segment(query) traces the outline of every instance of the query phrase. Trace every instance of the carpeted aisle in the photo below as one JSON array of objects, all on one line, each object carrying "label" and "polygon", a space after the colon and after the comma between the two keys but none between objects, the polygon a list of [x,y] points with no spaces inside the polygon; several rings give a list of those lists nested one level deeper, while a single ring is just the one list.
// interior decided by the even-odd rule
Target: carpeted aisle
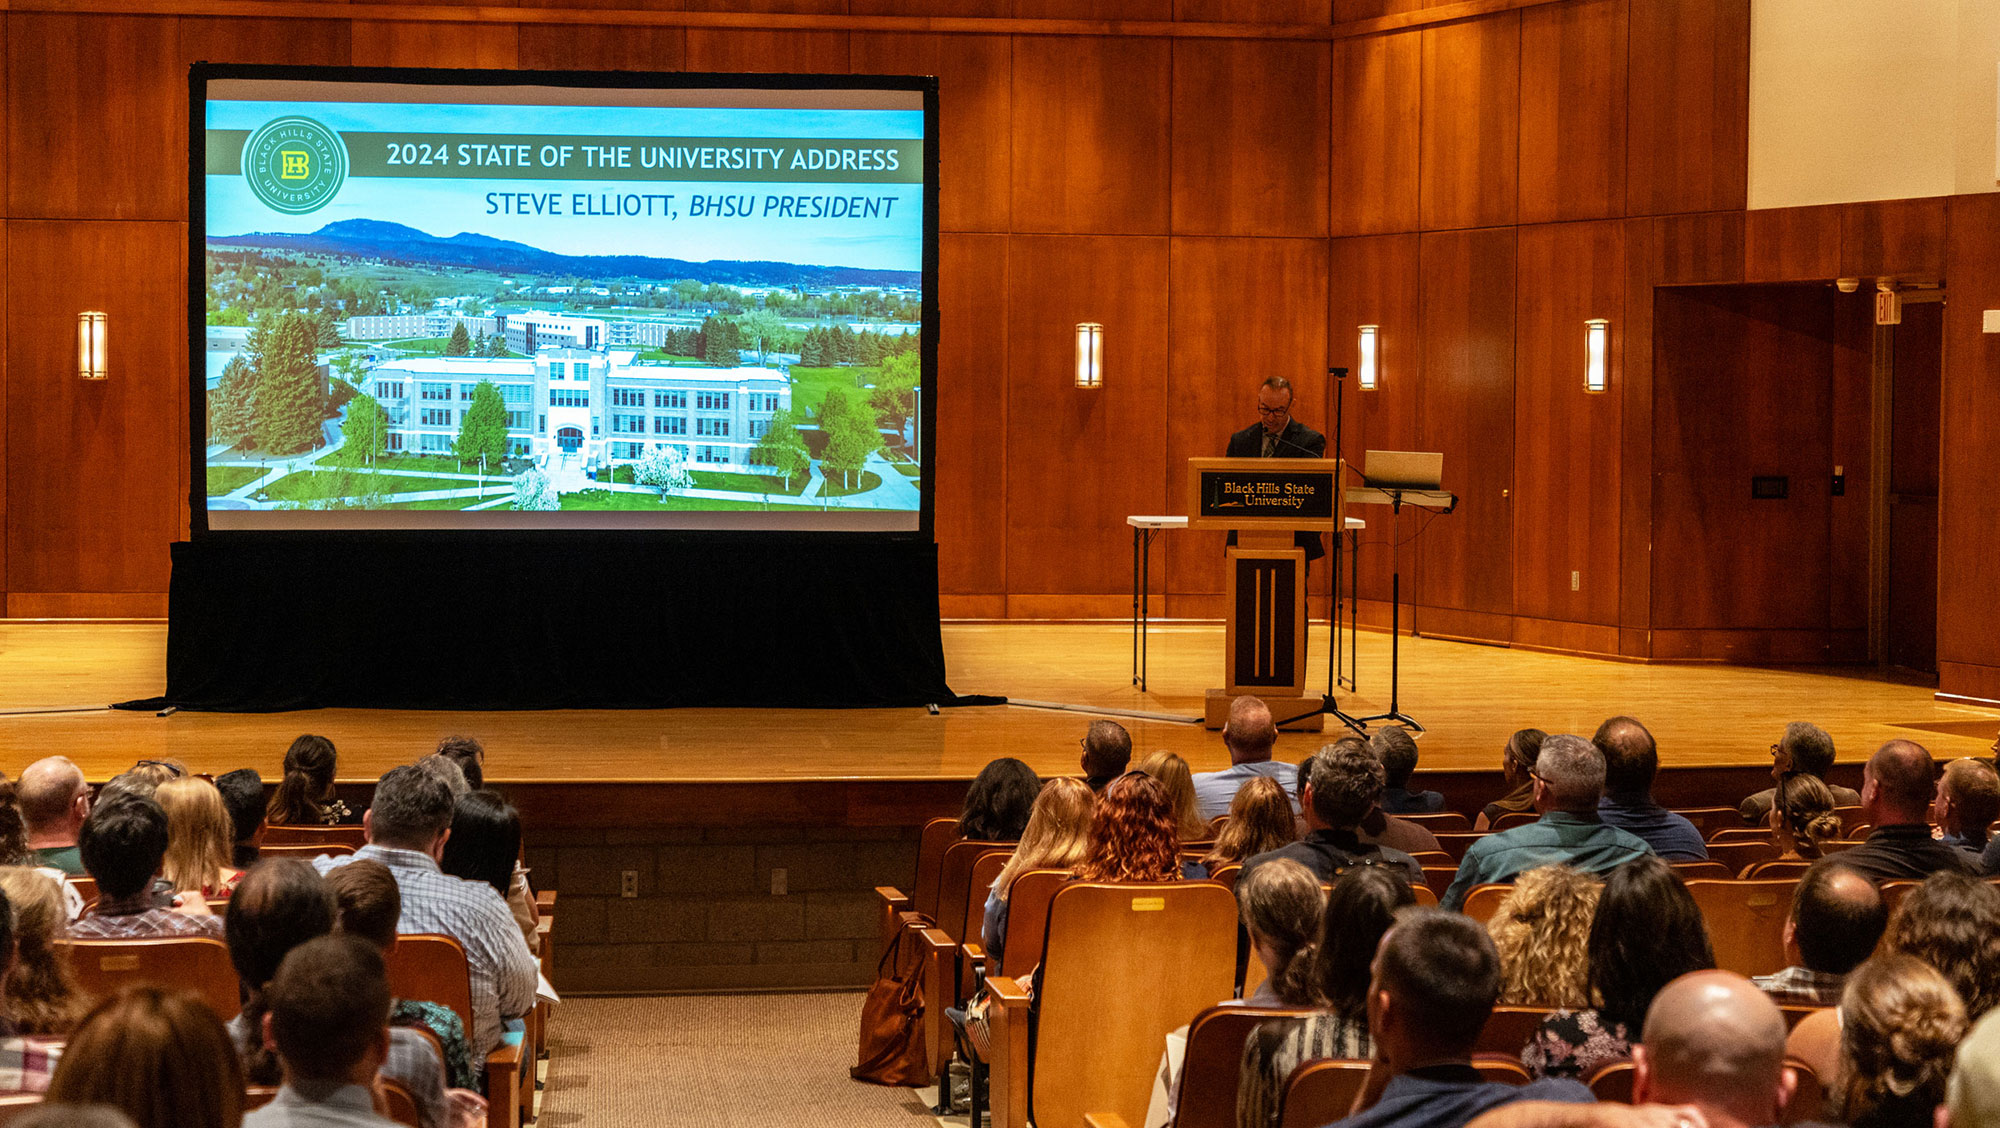
[{"label": "carpeted aisle", "polygon": [[862,994],[854,993],[621,998],[571,998],[556,1008],[549,1032],[550,1059],[537,1128],[650,1128],[685,1125],[706,1128],[851,1128],[937,1128],[919,1091],[862,1084],[851,1080]]}]

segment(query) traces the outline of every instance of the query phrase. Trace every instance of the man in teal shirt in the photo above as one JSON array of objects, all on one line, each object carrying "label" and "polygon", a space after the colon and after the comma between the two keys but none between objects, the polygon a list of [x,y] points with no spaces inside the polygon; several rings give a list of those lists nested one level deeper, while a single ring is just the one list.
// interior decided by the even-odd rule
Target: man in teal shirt
[{"label": "man in teal shirt", "polygon": [[1589,740],[1571,734],[1547,737],[1531,773],[1535,809],[1542,814],[1539,821],[1489,835],[1472,843],[1441,903],[1447,909],[1461,909],[1468,893],[1479,884],[1510,882],[1524,871],[1562,862],[1589,873],[1602,874],[1652,851],[1644,839],[1600,821],[1598,807],[1604,790],[1606,767],[1604,756]]},{"label": "man in teal shirt", "polygon": [[52,756],[33,762],[23,772],[17,788],[17,804],[26,827],[27,843],[37,865],[54,868],[70,876],[86,875],[77,845],[80,828],[90,809],[90,789],[81,770],[65,756]]}]

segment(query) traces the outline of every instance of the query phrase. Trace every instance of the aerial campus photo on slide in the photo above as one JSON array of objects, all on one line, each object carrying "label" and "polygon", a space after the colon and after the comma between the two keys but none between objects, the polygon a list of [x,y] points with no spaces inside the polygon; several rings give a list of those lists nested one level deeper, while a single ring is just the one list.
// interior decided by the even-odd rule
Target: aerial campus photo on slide
[{"label": "aerial campus photo on slide", "polygon": [[[492,104],[494,91],[465,88],[435,102],[271,98],[274,82],[211,85],[206,127],[206,488],[210,510],[916,510],[920,509],[920,326],[923,238],[922,110],[672,106]],[[254,89],[255,99],[228,97],[233,85]]]}]

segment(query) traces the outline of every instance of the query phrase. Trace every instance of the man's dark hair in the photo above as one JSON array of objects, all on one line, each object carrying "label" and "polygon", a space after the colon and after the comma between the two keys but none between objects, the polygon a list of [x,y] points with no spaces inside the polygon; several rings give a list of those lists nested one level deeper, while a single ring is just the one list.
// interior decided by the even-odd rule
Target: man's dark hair
[{"label": "man's dark hair", "polygon": [[0,967],[14,955],[16,940],[15,935],[14,912],[4,890],[0,890]]},{"label": "man's dark hair", "polygon": [[1131,756],[1131,740],[1126,728],[1105,719],[1091,722],[1083,739],[1082,769],[1087,777],[1101,780],[1117,776],[1126,772]]},{"label": "man's dark hair", "polygon": [[1823,778],[1835,763],[1835,746],[1829,734],[1817,725],[1806,722],[1790,722],[1786,727],[1780,742],[1782,748],[1787,751],[1793,768],[1806,773]]},{"label": "man's dark hair", "polygon": [[436,754],[452,760],[462,771],[471,790],[483,789],[483,760],[485,752],[482,742],[473,736],[451,735],[442,739],[437,746]]},{"label": "man's dark hair", "polygon": [[1384,786],[1385,771],[1382,764],[1366,751],[1338,747],[1321,752],[1312,760],[1311,782],[1314,815],[1333,829],[1347,829],[1357,826],[1379,799]]},{"label": "man's dark hair", "polygon": [[284,956],[305,942],[334,931],[336,916],[334,894],[324,878],[304,859],[281,857],[264,860],[247,872],[232,895],[228,912],[224,916],[224,933],[233,967],[245,985],[254,991],[273,979]]},{"label": "man's dark hair", "polygon": [[1826,857],[1810,865],[1797,886],[1792,909],[1793,933],[1804,966],[1813,971],[1844,976],[1871,956],[1887,925],[1888,910],[1876,887],[1857,871]]},{"label": "man's dark hair", "polygon": [[1657,746],[1650,732],[1638,720],[1625,716],[1617,716],[1603,722],[1592,737],[1592,742],[1604,756],[1606,767],[1605,789],[1607,793],[1648,793],[1658,769]]},{"label": "man's dark hair", "polygon": [[1303,809],[1306,788],[1310,782],[1313,765],[1320,753],[1316,751],[1308,754],[1297,766],[1295,777],[1295,792],[1293,797],[1297,805]]},{"label": "man's dark hair", "polygon": [[361,937],[339,934],[310,939],[285,957],[267,993],[274,1040],[290,1078],[341,1082],[380,1040],[388,1025],[391,997],[382,951]]},{"label": "man's dark hair", "polygon": [[1368,748],[1381,763],[1386,773],[1386,787],[1404,788],[1418,762],[1419,754],[1416,742],[1408,729],[1400,725],[1391,725],[1378,730],[1369,737]]},{"label": "man's dark hair", "polygon": [[1468,1058],[1500,993],[1502,981],[1498,954],[1484,926],[1461,914],[1433,908],[1405,910],[1383,940],[1377,959],[1378,987],[1388,993],[1402,1012],[1407,1026],[1428,1033],[1435,1058]]},{"label": "man's dark hair", "polygon": [[168,844],[168,819],[159,804],[150,797],[127,793],[95,806],[83,822],[77,842],[85,870],[97,882],[101,897],[117,899],[132,897],[146,888],[159,870]]},{"label": "man's dark hair", "polygon": [[391,871],[379,862],[363,859],[330,870],[325,880],[336,903],[338,931],[362,937],[386,951],[395,944],[401,912],[401,893]]},{"label": "man's dark hair", "polygon": [[1266,378],[1260,386],[1278,391],[1283,391],[1295,396],[1295,391],[1291,382],[1283,376],[1274,375]]},{"label": "man's dark hair", "polygon": [[1683,974],[1715,967],[1712,945],[1700,909],[1671,864],[1651,853],[1617,867],[1607,877],[1586,943],[1587,973],[1590,989],[1602,1000],[1599,1010],[1606,1020],[1622,1023],[1630,1030],[1640,1030],[1655,994],[1669,982]]},{"label": "man's dark hair", "polygon": [[232,821],[235,841],[240,844],[253,838],[264,821],[265,802],[261,777],[254,769],[245,768],[229,772],[217,777],[215,783]]},{"label": "man's dark hair", "polygon": [[379,778],[370,808],[369,825],[373,841],[392,848],[423,849],[451,825],[456,801],[448,785],[434,773],[414,765],[404,765],[392,769]]}]

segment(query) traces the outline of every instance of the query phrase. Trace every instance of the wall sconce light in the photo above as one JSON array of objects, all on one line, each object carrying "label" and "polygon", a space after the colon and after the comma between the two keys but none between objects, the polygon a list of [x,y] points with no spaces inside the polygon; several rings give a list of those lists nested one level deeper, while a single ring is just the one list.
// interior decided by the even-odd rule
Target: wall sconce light
[{"label": "wall sconce light", "polygon": [[1605,391],[1608,385],[1608,354],[1609,322],[1605,319],[1588,319],[1586,323],[1586,357],[1585,390],[1590,393],[1600,393]]},{"label": "wall sconce light", "polygon": [[78,378],[86,380],[105,380],[108,375],[106,359],[106,331],[107,315],[101,311],[85,311],[78,314],[77,337]]},{"label": "wall sconce light", "polygon": [[1075,383],[1078,388],[1094,389],[1101,387],[1103,378],[1102,357],[1103,326],[1099,323],[1085,322],[1076,325],[1076,370]]},{"label": "wall sconce light", "polygon": [[1358,328],[1359,340],[1358,386],[1364,391],[1372,391],[1377,388],[1379,375],[1377,349],[1379,327],[1375,325],[1363,325]]}]

